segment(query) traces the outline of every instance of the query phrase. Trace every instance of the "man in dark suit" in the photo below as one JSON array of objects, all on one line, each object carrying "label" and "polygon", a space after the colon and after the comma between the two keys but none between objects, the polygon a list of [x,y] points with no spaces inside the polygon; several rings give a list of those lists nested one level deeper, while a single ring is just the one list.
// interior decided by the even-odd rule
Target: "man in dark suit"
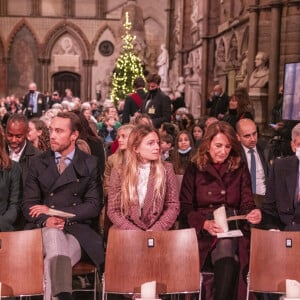
[{"label": "man in dark suit", "polygon": [[61,99],[58,91],[54,91],[52,94],[51,98],[48,104],[50,109],[51,108],[52,108],[53,105],[57,103],[59,104],[61,103]]},{"label": "man in dark suit", "polygon": [[23,104],[23,108],[24,108],[23,112],[26,116],[29,119],[35,117],[41,117],[45,111],[47,107],[47,104],[45,98],[43,94],[37,91],[37,87],[36,83],[33,82],[29,84],[29,92],[25,95]]},{"label": "man in dark suit", "polygon": [[[34,158],[30,167],[24,191],[23,204],[23,212],[28,221],[36,227],[42,227],[44,254],[45,300],[49,300],[55,296],[59,299],[72,299],[72,266],[80,260],[83,250],[99,270],[104,260],[102,237],[93,230],[90,225],[95,218],[100,214],[102,194],[101,182],[96,158],[81,151],[75,146],[81,127],[79,117],[72,112],[60,113],[52,121],[50,127],[50,137],[51,151],[46,152]],[[67,217],[51,214],[50,208],[68,213],[73,215]]]},{"label": "man in dark suit", "polygon": [[31,158],[42,152],[38,150],[38,149],[34,147],[32,143],[27,139],[28,127],[28,120],[24,115],[20,114],[14,114],[9,117],[7,122],[6,131],[6,137],[7,149],[11,160],[18,162],[21,166],[23,185],[24,186],[30,163]]},{"label": "man in dark suit", "polygon": [[146,98],[141,107],[141,112],[148,114],[152,121],[154,127],[159,129],[163,122],[171,122],[171,101],[169,97],[161,91],[160,87],[161,77],[157,74],[150,74],[147,78],[148,89],[149,91],[146,96]]},{"label": "man in dark suit", "polygon": [[125,101],[122,118],[122,123],[125,124],[130,122],[130,118],[134,116],[135,113],[139,111],[146,96],[146,94],[144,90],[145,86],[145,82],[143,78],[141,77],[136,77],[134,81],[133,85],[135,92],[127,95],[125,99]]},{"label": "man in dark suit", "polygon": [[206,103],[206,108],[210,109],[209,115],[212,117],[216,117],[217,119],[222,120],[224,116],[228,109],[229,101],[228,95],[224,92],[222,86],[220,85],[216,85]]},{"label": "man in dark suit", "polygon": [[262,225],[266,228],[277,228],[281,230],[294,231],[300,231],[300,201],[299,170],[300,148],[300,124],[297,124],[292,130],[292,137],[291,146],[293,151],[296,155],[275,159],[271,167],[270,174],[267,183],[266,199],[262,207],[263,216]]},{"label": "man in dark suit", "polygon": [[[247,163],[251,176],[252,186],[252,191],[255,196],[255,201],[257,206],[260,207],[264,199],[266,188],[266,180],[268,176],[268,171],[269,167],[267,157],[267,149],[262,142],[258,140],[257,128],[255,123],[250,119],[242,119],[237,122],[236,127],[238,138],[241,144],[242,148],[242,156],[243,160]],[[255,164],[254,165],[254,170],[251,169],[251,163]],[[252,156],[254,160],[252,163]]]}]

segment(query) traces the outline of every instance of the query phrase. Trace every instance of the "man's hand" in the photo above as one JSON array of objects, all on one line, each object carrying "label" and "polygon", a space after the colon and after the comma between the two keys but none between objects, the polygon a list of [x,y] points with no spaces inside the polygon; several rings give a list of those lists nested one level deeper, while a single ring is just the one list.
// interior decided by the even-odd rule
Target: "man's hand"
[{"label": "man's hand", "polygon": [[45,205],[35,205],[30,208],[29,216],[30,215],[32,217],[37,217],[41,214],[45,214],[49,211],[49,207],[48,207]]},{"label": "man's hand", "polygon": [[247,221],[253,224],[257,224],[261,222],[262,216],[261,211],[258,209],[254,209],[248,213],[246,217]]},{"label": "man's hand", "polygon": [[65,223],[65,219],[57,217],[50,217],[46,220],[45,227],[47,227],[56,228],[62,230],[64,229]]}]

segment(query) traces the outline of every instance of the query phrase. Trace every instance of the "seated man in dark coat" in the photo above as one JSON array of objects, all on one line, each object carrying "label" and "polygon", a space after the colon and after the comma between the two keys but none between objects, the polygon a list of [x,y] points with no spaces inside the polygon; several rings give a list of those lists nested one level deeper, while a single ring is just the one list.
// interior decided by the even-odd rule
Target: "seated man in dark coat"
[{"label": "seated man in dark coat", "polygon": [[299,170],[300,148],[300,122],[292,130],[292,137],[291,146],[293,151],[296,155],[275,159],[272,165],[267,183],[266,198],[263,204],[262,209],[263,214],[262,225],[266,228],[277,228],[281,230],[292,231],[300,231],[300,207]]},{"label": "seated man in dark coat", "polygon": [[[94,218],[98,217],[101,207],[102,190],[100,186],[101,182],[96,158],[85,153],[78,149],[75,144],[81,130],[79,117],[72,112],[60,113],[52,121],[50,127],[50,136],[51,150],[38,156],[33,159],[29,170],[24,191],[23,206],[23,212],[27,220],[37,227],[42,227],[44,255],[45,300],[50,300],[54,295],[60,299],[72,299],[72,267],[80,260],[83,250],[99,269],[104,260],[102,238],[90,226]],[[50,208],[72,214],[66,218],[49,212]]]}]

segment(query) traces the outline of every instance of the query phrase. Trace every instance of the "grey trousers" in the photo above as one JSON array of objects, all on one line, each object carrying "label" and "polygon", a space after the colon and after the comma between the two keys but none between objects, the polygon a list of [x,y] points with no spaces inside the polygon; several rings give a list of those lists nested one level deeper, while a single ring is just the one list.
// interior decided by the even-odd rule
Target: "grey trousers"
[{"label": "grey trousers", "polygon": [[53,297],[62,292],[72,292],[72,267],[81,259],[81,248],[79,243],[74,236],[56,228],[43,228],[42,231],[44,258],[44,300],[51,300]]}]

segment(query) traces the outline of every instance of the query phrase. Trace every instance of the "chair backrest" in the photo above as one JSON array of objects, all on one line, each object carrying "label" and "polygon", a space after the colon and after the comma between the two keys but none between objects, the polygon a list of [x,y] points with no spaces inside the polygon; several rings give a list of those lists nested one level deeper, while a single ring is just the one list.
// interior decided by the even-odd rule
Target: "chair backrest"
[{"label": "chair backrest", "polygon": [[249,269],[249,290],[251,291],[275,293],[285,293],[285,279],[294,279],[300,281],[300,270],[299,266],[300,256],[300,236],[299,232],[272,231],[256,229],[252,229],[251,234],[250,260]]},{"label": "chair backrest", "polygon": [[104,293],[140,293],[140,287],[142,283],[153,281],[157,281],[157,294],[172,293],[195,292],[200,292],[200,270],[198,246],[196,233],[194,229],[189,229],[165,231],[146,231],[124,230],[117,230],[112,228],[109,232],[105,264],[105,270],[104,274],[105,284]]},{"label": "chair backrest", "polygon": [[30,230],[10,232],[0,232],[0,281],[2,284],[2,296],[11,296],[32,295],[43,294],[43,259],[42,242],[41,229],[36,229],[34,230]]}]

